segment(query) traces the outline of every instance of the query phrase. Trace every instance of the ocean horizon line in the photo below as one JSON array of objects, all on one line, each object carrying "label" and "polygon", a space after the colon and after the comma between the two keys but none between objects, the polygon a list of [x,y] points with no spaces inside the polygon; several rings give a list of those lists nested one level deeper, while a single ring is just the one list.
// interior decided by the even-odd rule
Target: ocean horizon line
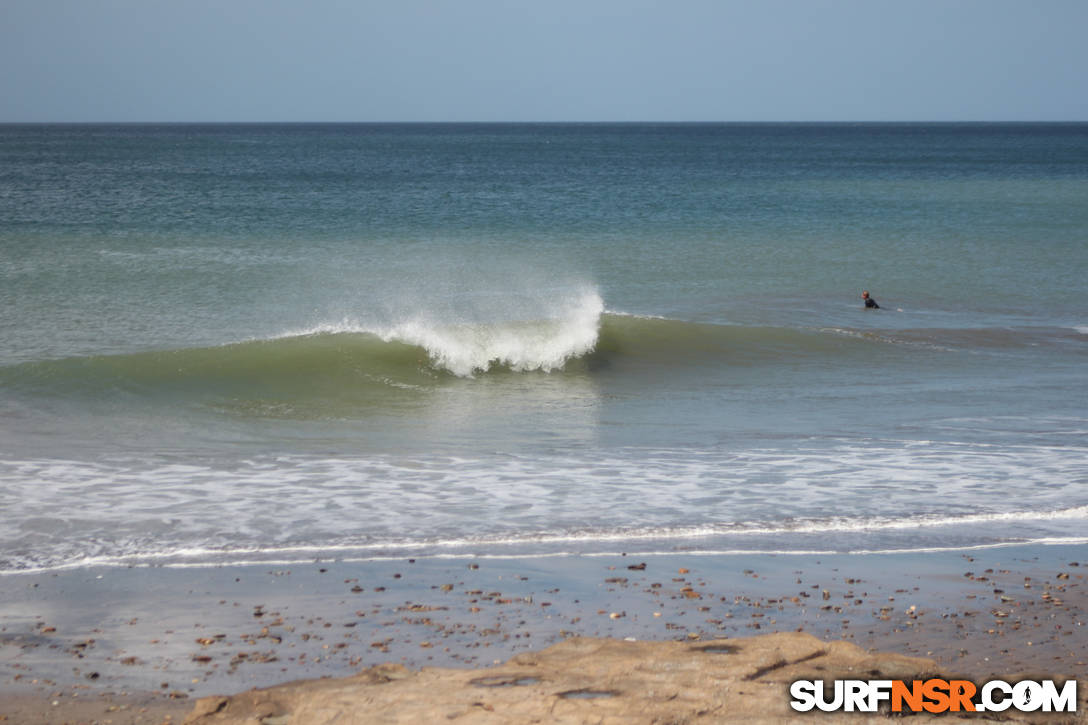
[{"label": "ocean horizon line", "polygon": [[911,120],[906,119],[892,120],[842,119],[834,120],[571,120],[160,120],[0,120],[0,126],[182,126],[297,126],[314,125],[343,126],[533,126],[813,126],[855,126],[859,125],[880,126],[1026,126],[1052,125],[1088,125],[1088,119],[1010,119],[996,120],[972,119],[942,120]]}]

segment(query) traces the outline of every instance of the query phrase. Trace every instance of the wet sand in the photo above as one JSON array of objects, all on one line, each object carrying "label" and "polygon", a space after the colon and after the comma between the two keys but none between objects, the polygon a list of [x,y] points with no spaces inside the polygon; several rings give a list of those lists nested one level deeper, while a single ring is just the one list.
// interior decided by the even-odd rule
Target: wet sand
[{"label": "wet sand", "polygon": [[486,667],[576,636],[694,642],[801,630],[825,641],[846,640],[864,649],[933,658],[944,671],[975,678],[1021,674],[1088,676],[1088,634],[1085,629],[1087,554],[1082,547],[1034,546],[959,552],[818,556],[704,556],[689,554],[520,558],[457,558],[191,568],[91,569],[4,577],[0,601],[0,717],[10,722],[180,722],[197,697],[236,692],[300,679],[347,676],[380,663],[398,663],[409,667]]}]

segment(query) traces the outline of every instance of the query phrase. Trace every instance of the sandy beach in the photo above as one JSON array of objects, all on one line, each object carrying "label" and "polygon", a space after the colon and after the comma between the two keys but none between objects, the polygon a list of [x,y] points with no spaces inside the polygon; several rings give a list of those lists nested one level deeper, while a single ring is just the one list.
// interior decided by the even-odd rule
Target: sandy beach
[{"label": "sandy beach", "polygon": [[349,676],[385,662],[408,667],[485,668],[575,637],[694,643],[782,632],[805,632],[825,642],[846,641],[864,650],[932,659],[942,672],[976,679],[1047,674],[1081,679],[1088,675],[1083,548],[1063,546],[1017,546],[972,551],[828,556],[624,555],[506,558],[427,558],[201,568],[84,569],[7,577],[0,604],[0,715],[8,722],[180,723],[198,698],[262,688],[297,680]]}]

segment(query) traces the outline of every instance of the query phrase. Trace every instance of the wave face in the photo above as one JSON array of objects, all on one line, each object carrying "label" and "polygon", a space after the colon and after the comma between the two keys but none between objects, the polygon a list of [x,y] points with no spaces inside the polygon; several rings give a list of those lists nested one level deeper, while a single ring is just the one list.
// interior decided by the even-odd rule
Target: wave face
[{"label": "wave face", "polygon": [[140,396],[175,393],[219,396],[273,394],[279,397],[325,399],[357,396],[358,402],[379,391],[421,391],[452,379],[529,372],[583,375],[611,371],[653,370],[665,376],[690,368],[743,368],[818,361],[852,364],[894,346],[925,352],[1008,352],[1045,345],[1061,345],[1087,355],[1076,330],[1049,328],[997,329],[855,330],[839,328],[808,329],[710,324],[605,311],[599,294],[589,291],[559,306],[550,317],[519,321],[442,324],[419,318],[388,325],[369,325],[350,320],[323,324],[270,337],[215,346],[38,361],[0,367],[0,382],[9,389],[57,396],[119,392]]},{"label": "wave face", "polygon": [[434,383],[450,376],[468,378],[487,372],[553,372],[596,348],[604,305],[597,293],[587,293],[562,306],[549,318],[513,322],[438,324],[420,318],[391,325],[367,325],[347,320],[289,332],[266,339],[250,340],[217,346],[113,355],[100,355],[25,363],[0,368],[0,380],[9,387],[64,394],[109,389],[138,393],[165,391],[230,394],[274,390],[283,394],[340,395],[346,392],[389,387],[409,390]]}]

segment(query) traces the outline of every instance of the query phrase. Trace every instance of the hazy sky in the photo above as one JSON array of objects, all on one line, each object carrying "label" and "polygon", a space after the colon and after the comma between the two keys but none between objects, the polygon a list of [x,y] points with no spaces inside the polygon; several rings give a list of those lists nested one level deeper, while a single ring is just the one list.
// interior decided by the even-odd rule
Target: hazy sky
[{"label": "hazy sky", "polygon": [[1088,120],[1088,0],[387,0],[0,0],[0,121],[278,121],[917,120]]}]

